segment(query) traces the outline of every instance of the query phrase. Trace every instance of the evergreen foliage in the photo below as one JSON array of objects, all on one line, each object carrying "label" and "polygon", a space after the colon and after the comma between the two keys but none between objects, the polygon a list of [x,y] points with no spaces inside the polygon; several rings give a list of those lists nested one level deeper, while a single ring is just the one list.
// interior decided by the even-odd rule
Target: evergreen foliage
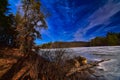
[{"label": "evergreen foliage", "polygon": [[0,1],[0,45],[3,46],[9,46],[7,45],[13,46],[15,41],[14,40],[16,34],[15,27],[13,27],[14,17],[10,12],[9,14],[9,10],[11,9],[8,8],[9,4],[8,5],[8,0],[3,0],[5,1],[1,0]]},{"label": "evergreen foliage", "polygon": [[107,37],[97,37],[91,40],[90,42],[90,46],[113,46],[120,45],[120,33],[118,33],[108,32],[106,36]]},{"label": "evergreen foliage", "polygon": [[39,0],[23,0],[21,1],[22,3],[21,7],[20,5],[20,10],[22,10],[22,12],[21,14],[19,10],[18,13],[16,15],[16,23],[17,29],[16,29],[18,32],[18,37],[17,35],[18,39],[18,42],[20,46],[20,51],[23,51],[21,52],[26,53],[30,51],[34,45],[34,40],[37,38],[41,38],[41,35],[39,31],[43,28],[47,28],[46,23],[44,19],[44,16],[40,10],[40,7],[41,5]]}]

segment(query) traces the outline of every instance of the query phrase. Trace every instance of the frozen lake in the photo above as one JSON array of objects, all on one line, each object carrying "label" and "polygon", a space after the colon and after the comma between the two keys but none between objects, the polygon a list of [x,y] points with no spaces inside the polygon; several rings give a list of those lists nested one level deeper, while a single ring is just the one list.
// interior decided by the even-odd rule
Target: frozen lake
[{"label": "frozen lake", "polygon": [[107,61],[100,64],[97,68],[98,71],[100,75],[106,76],[104,77],[108,80],[120,80],[120,46],[104,46],[102,47],[84,47],[74,48],[70,48],[75,54],[76,55],[81,55],[85,57],[89,60],[97,60],[108,59],[112,59],[109,61]]}]

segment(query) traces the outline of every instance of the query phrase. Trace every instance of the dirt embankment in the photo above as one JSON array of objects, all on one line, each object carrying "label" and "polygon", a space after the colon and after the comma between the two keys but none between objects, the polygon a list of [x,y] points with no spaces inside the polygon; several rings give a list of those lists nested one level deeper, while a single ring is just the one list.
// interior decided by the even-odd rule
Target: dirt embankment
[{"label": "dirt embankment", "polygon": [[31,52],[28,56],[25,56],[21,53],[20,53],[18,49],[14,48],[1,48],[0,51],[0,80],[27,80],[29,78],[32,80],[37,80],[34,78],[38,77],[38,74],[35,73],[38,73],[39,69],[38,71],[38,62],[39,60],[42,64],[46,62],[48,62],[43,59],[43,58],[39,56],[35,53]]}]

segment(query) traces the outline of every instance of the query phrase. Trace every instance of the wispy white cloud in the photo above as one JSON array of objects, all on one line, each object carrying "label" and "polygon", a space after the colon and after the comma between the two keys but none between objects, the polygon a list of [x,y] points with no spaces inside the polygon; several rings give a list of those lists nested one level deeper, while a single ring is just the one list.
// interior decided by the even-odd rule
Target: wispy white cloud
[{"label": "wispy white cloud", "polygon": [[45,36],[45,37],[42,37],[42,39],[45,39],[46,36],[48,39],[54,41],[54,37],[52,37],[52,35],[49,30],[45,30],[43,28],[40,32],[41,34]]},{"label": "wispy white cloud", "polygon": [[88,22],[89,24],[83,29],[79,29],[75,32],[74,36],[74,40],[78,40],[79,38],[79,40],[84,39],[84,35],[85,35],[87,31],[95,27],[95,26],[103,24],[103,25],[107,25],[111,22],[110,21],[109,19],[118,12],[120,11],[120,2],[116,3],[115,4],[114,0],[108,0],[108,2],[97,10],[88,18]]},{"label": "wispy white cloud", "polygon": [[85,41],[83,34],[84,34],[82,30],[81,32],[81,29],[78,29],[73,36],[73,41]]},{"label": "wispy white cloud", "polygon": [[94,13],[93,14],[91,17],[90,15],[89,22],[90,20],[89,25],[85,28],[85,32],[86,31],[92,28],[97,25],[103,24],[107,24],[106,23],[109,19],[111,17],[119,11],[120,11],[120,2],[118,3],[112,3],[114,2],[110,0],[109,2],[108,0],[108,3],[104,5],[104,6],[100,8]]}]

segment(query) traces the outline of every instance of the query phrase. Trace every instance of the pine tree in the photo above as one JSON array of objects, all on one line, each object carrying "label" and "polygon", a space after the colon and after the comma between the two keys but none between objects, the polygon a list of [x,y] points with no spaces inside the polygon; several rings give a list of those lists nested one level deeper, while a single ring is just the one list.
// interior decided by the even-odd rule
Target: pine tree
[{"label": "pine tree", "polygon": [[20,46],[20,51],[22,51],[24,53],[28,53],[30,50],[31,52],[31,50],[34,45],[34,40],[37,38],[41,38],[40,31],[39,33],[40,29],[45,28],[47,28],[46,23],[44,19],[44,16],[40,10],[40,7],[41,5],[39,0],[22,0],[22,4],[20,8],[23,12],[21,13],[16,14],[16,16],[17,30],[19,34],[18,35]]},{"label": "pine tree", "polygon": [[9,4],[8,5],[8,0],[3,0],[5,1],[1,0],[0,1],[0,45],[5,45],[3,46],[9,45],[13,45],[14,41],[14,39],[13,41],[15,34],[14,36],[15,32],[15,28],[13,26],[12,28],[13,22],[13,17],[15,17],[11,14],[9,12],[10,9],[8,8]]},{"label": "pine tree", "polygon": [[108,45],[113,46],[118,45],[118,41],[119,41],[118,37],[116,35],[112,34],[113,35],[108,35],[107,37]]}]

